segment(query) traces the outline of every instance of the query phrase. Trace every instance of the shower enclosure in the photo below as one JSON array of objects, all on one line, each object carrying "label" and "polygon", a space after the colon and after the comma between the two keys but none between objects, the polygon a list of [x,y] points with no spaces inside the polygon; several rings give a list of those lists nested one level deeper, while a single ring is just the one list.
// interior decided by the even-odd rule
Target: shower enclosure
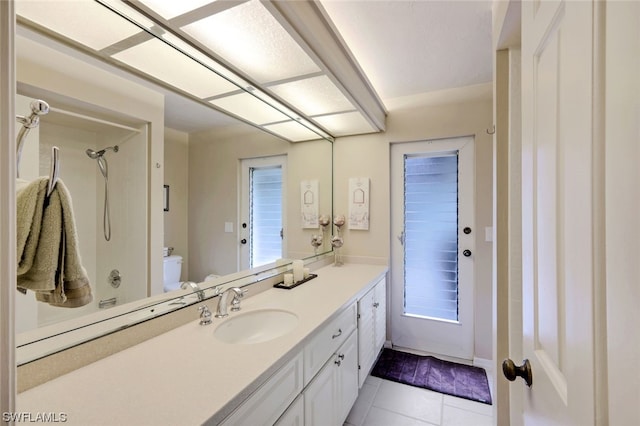
[{"label": "shower enclosure", "polygon": [[[18,303],[29,305],[24,312],[37,311],[37,315],[27,314],[17,318],[17,332],[44,326],[143,298],[148,296],[147,273],[148,159],[148,138],[146,125],[121,124],[113,120],[98,119],[52,107],[46,119],[42,119],[36,133],[32,132],[25,144],[25,156],[27,146],[38,145],[39,157],[37,175],[47,175],[49,167],[49,159],[52,146],[58,146],[60,155],[59,177],[71,193],[83,265],[87,271],[92,288],[93,302],[83,307],[71,309],[53,307],[43,303],[23,301],[18,296]],[[35,299],[31,293],[28,297]]]}]

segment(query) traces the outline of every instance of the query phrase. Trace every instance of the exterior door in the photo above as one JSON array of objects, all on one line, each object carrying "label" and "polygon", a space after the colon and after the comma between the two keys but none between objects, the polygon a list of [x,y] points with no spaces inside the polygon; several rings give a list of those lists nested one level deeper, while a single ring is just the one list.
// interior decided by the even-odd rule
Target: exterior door
[{"label": "exterior door", "polygon": [[474,247],[474,141],[473,136],[447,139],[393,144],[391,149],[392,197],[392,230],[391,307],[391,339],[394,346],[471,360],[473,356],[474,338],[474,279],[473,255]]},{"label": "exterior door", "polygon": [[599,223],[594,218],[594,165],[601,161],[593,152],[594,137],[592,128],[593,98],[593,4],[589,2],[522,1],[522,137],[523,327],[523,355],[531,362],[533,385],[527,388],[521,381],[510,386],[522,386],[524,394],[524,425],[595,425],[594,346],[594,273],[598,260],[594,255],[594,233],[598,232]]},{"label": "exterior door", "polygon": [[286,209],[285,203],[286,161],[286,155],[260,158],[246,159],[242,160],[240,224],[239,234],[240,242],[239,248],[241,269],[247,269],[271,263],[284,256],[286,251],[284,213]]}]

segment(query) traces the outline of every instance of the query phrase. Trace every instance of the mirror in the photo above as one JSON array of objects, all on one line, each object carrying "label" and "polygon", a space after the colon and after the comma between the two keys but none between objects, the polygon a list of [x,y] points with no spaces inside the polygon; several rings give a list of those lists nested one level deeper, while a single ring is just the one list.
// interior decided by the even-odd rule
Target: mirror
[{"label": "mirror", "polygon": [[[18,91],[16,114],[28,114],[31,99],[43,99],[51,105],[49,114],[41,116],[39,127],[28,133],[20,165],[21,178],[28,180],[48,173],[51,146],[60,148],[60,176],[72,197],[83,263],[92,284],[93,302],[79,308],[57,308],[17,295],[17,357],[20,364],[198,301],[194,292],[170,286],[167,293],[163,281],[164,247],[172,247],[182,259],[179,281],[196,281],[210,298],[216,286],[246,285],[282,272],[287,264],[272,260],[300,258],[311,260],[331,250],[329,234],[316,252],[311,245],[312,235],[323,232],[305,213],[332,215],[332,143],[324,138],[293,143],[219,112],[210,104],[197,101],[180,90],[173,91],[159,78],[160,72],[148,79],[124,66],[110,64],[73,41],[60,36],[57,28],[47,28],[23,16],[19,2],[16,46]],[[243,209],[243,169],[259,170],[248,162],[276,158],[284,164],[281,183],[282,236],[277,254],[261,259],[249,259],[244,241],[255,229]],[[129,21],[115,13],[110,19],[115,33]],[[150,34],[135,27],[127,40],[131,43]],[[115,42],[99,48],[102,52],[118,48]],[[170,187],[170,199],[163,188]],[[314,197],[302,197],[311,190]]]}]

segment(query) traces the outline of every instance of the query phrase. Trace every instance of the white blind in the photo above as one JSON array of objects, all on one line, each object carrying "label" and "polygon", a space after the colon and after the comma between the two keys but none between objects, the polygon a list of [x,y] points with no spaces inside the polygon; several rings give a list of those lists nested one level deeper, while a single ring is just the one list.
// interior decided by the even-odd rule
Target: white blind
[{"label": "white blind", "polygon": [[282,166],[273,167],[255,168],[250,168],[250,236],[250,266],[254,267],[273,262],[282,256],[282,239],[281,235],[282,225]]},{"label": "white blind", "polygon": [[405,214],[404,223],[405,246],[404,251],[405,285],[405,314],[457,321],[458,315],[458,160],[457,152],[448,155],[428,156],[405,156],[404,209]]}]

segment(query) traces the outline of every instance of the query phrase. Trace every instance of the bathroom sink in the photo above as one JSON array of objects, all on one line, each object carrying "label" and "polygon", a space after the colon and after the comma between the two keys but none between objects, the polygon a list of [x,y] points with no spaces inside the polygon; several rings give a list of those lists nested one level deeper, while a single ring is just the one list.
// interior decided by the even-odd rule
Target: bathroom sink
[{"label": "bathroom sink", "polygon": [[287,334],[297,326],[298,318],[295,314],[284,310],[264,309],[234,315],[227,319],[216,328],[214,332],[214,336],[223,342],[235,344],[251,344],[265,342]]}]

